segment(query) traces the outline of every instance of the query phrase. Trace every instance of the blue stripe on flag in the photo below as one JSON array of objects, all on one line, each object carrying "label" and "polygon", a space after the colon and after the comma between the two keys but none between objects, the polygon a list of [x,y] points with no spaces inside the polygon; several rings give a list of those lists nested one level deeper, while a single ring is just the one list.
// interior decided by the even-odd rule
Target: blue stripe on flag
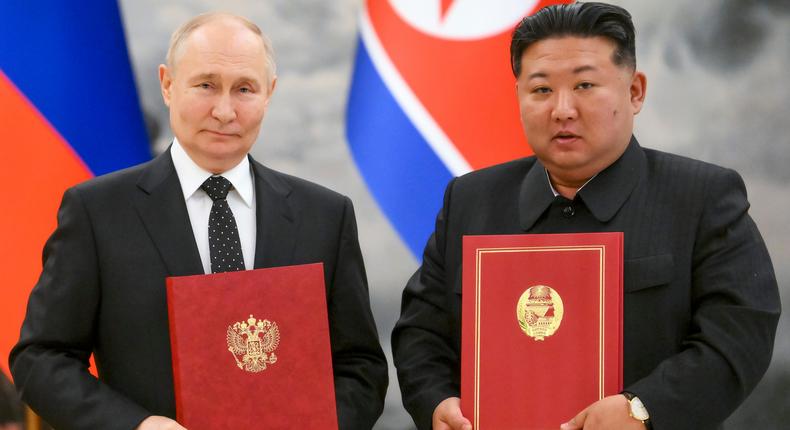
[{"label": "blue stripe on flag", "polygon": [[99,175],[150,159],[150,151],[128,56],[119,8],[116,1],[96,0],[77,3],[59,0],[3,0],[0,4],[0,67],[5,73],[68,142],[95,175]]},{"label": "blue stripe on flag", "polygon": [[347,111],[347,138],[355,161],[375,199],[416,258],[421,255],[427,240],[434,228],[434,220],[441,206],[444,188],[453,176],[436,155],[400,107],[374,67],[364,42],[360,38],[358,46]]}]

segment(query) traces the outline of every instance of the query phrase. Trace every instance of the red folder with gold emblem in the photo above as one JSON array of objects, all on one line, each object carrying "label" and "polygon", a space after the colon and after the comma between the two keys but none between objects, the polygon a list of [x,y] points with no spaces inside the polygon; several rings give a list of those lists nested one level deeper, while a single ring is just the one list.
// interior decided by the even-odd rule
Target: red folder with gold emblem
[{"label": "red folder with gold emblem", "polygon": [[622,389],[622,295],[623,233],[582,233],[578,234],[537,234],[463,237],[463,258],[461,406],[463,414],[472,421],[475,430],[556,429],[586,407],[605,396],[616,394]]},{"label": "red folder with gold emblem", "polygon": [[208,430],[228,428],[256,428],[277,429],[306,428],[337,429],[337,421],[323,271],[322,264],[302,265],[216,274],[167,278],[167,293],[177,415],[177,421],[190,430]]}]

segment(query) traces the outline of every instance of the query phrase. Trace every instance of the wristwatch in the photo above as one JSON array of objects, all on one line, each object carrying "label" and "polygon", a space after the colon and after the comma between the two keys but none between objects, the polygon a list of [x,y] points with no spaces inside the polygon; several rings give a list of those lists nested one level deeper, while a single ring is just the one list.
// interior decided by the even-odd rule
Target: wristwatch
[{"label": "wristwatch", "polygon": [[621,392],[625,396],[629,403],[629,415],[643,423],[647,428],[651,428],[650,423],[649,414],[647,410],[642,402],[637,396],[632,393],[628,392]]}]

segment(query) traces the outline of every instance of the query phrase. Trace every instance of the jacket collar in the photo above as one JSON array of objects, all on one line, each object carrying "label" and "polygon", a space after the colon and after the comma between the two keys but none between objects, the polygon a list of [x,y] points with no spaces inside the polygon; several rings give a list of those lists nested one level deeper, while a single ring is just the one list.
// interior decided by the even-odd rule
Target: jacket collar
[{"label": "jacket collar", "polygon": [[[169,149],[146,165],[138,180],[137,186],[141,191],[136,200],[136,206],[144,224],[161,255],[171,276],[202,274],[203,270],[198,250],[191,227],[183,193]],[[296,224],[290,196],[292,189],[281,175],[248,157],[253,169],[256,198],[256,246],[254,268],[291,264],[295,242]]]},{"label": "jacket collar", "polygon": [[[596,219],[604,224],[613,218],[628,198],[642,177],[646,169],[646,156],[633,135],[626,149],[619,159],[602,171],[585,185],[577,194],[576,199],[582,200]],[[523,230],[528,231],[551,204],[555,198],[547,178],[544,165],[537,160],[527,173],[522,183],[519,198],[519,212],[520,224]]]},{"label": "jacket collar", "polygon": [[259,163],[250,156],[250,162],[253,167],[256,197],[256,247],[254,264],[255,268],[271,267],[292,264],[293,254],[296,242],[296,224],[295,213],[291,196],[292,189],[288,183],[283,180],[283,176]]},{"label": "jacket collar", "polygon": [[169,275],[176,276],[203,274],[203,269],[198,250],[191,227],[181,186],[171,158],[169,149],[147,164],[138,180],[137,187],[143,192],[136,194],[135,205],[144,225],[163,260]]}]

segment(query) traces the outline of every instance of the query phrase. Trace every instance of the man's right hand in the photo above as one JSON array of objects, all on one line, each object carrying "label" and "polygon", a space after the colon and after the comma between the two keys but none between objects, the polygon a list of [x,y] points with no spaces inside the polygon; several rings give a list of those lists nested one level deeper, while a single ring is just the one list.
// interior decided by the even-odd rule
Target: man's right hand
[{"label": "man's right hand", "polygon": [[150,416],[142,421],[138,427],[134,430],[188,430],[177,423],[177,422],[169,418],[161,416]]},{"label": "man's right hand", "polygon": [[457,397],[452,397],[444,400],[434,409],[432,422],[433,430],[472,430],[471,422],[462,415],[460,407],[460,399]]}]

